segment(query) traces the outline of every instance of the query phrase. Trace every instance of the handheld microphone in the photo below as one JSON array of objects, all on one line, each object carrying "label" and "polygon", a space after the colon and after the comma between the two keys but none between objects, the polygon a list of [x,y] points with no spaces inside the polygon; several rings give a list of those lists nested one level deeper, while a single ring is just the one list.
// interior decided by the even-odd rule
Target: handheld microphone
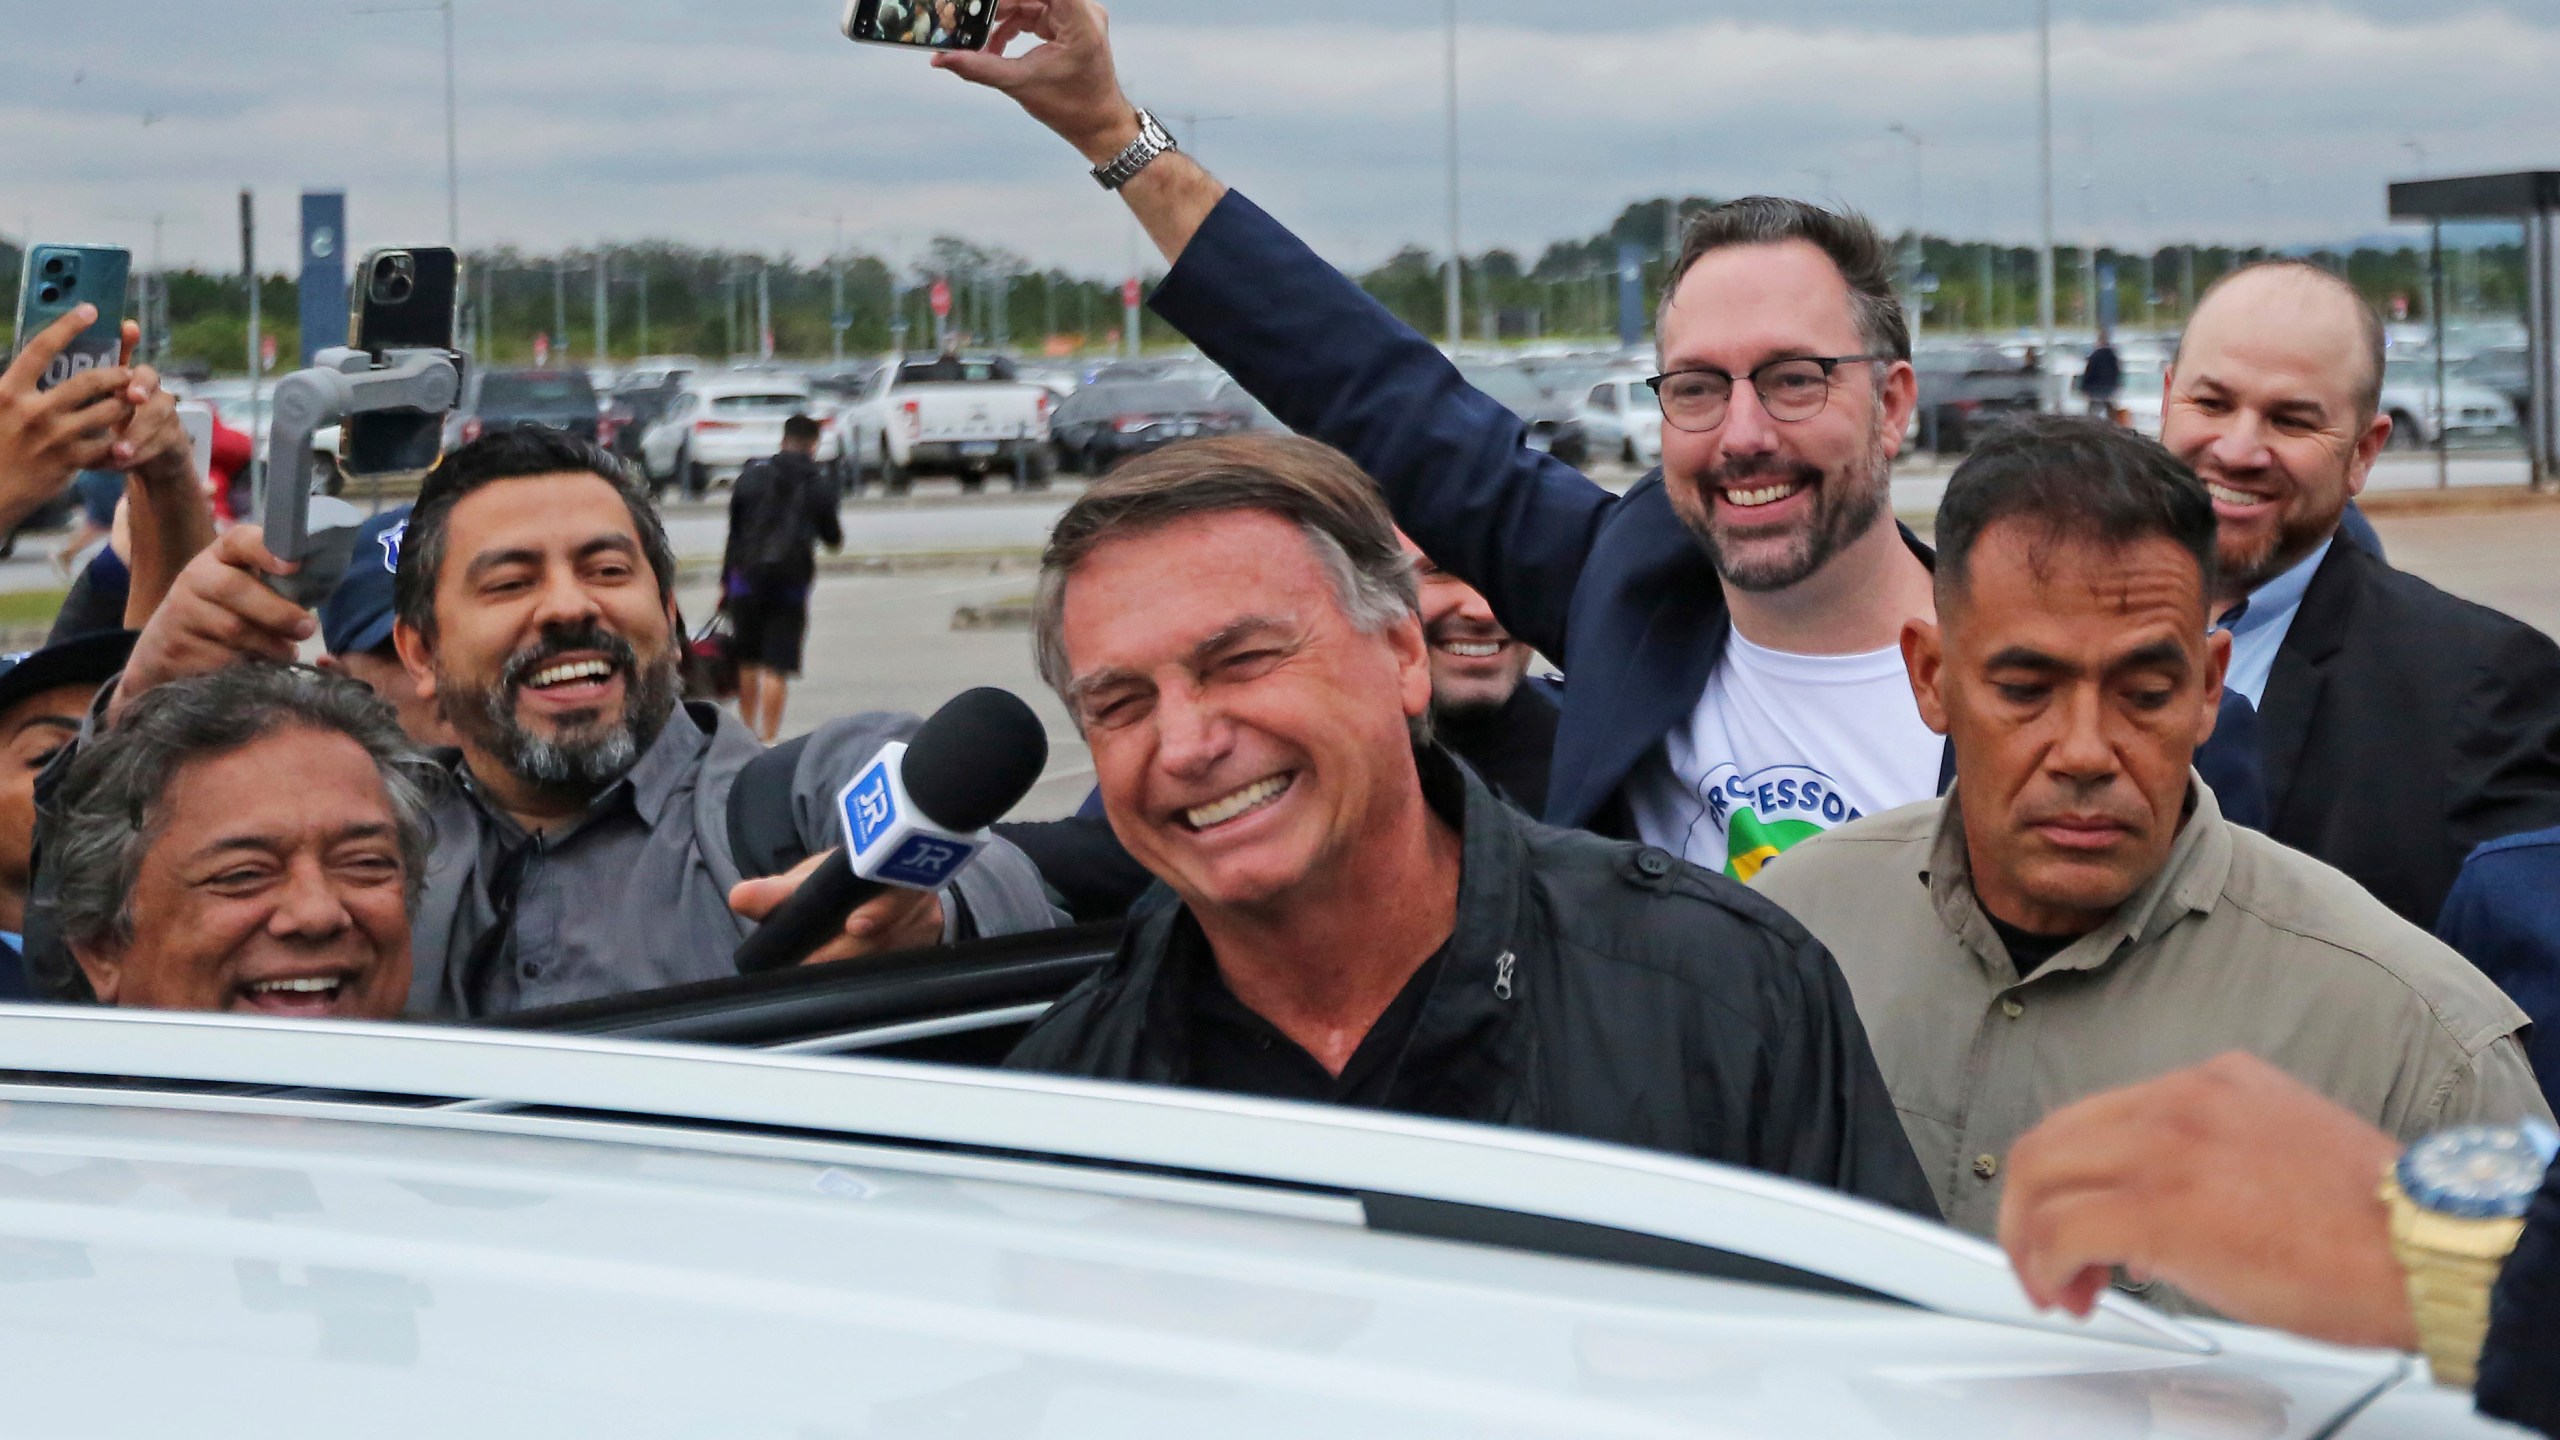
[{"label": "handheld microphone", "polygon": [[1044,726],[1023,699],[999,688],[977,688],[953,698],[924,722],[910,742],[891,742],[840,792],[837,803],[845,842],[735,950],[739,973],[753,973],[795,965],[835,937],[854,908],[892,885],[931,891],[950,883],[992,840],[988,827],[1023,800],[1045,769],[1048,747]]}]

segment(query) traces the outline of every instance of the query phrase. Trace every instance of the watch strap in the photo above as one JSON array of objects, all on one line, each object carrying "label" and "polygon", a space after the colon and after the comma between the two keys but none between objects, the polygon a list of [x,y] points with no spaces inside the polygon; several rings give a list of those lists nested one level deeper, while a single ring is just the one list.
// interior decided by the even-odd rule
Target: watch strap
[{"label": "watch strap", "polygon": [[1141,109],[1135,114],[1140,126],[1138,136],[1113,159],[1091,170],[1093,177],[1104,189],[1116,192],[1134,179],[1164,153],[1179,148],[1175,140],[1148,111]]},{"label": "watch strap", "polygon": [[2402,1268],[2417,1333],[2438,1384],[2467,1387],[2472,1384],[2488,1326],[2490,1297],[2503,1265],[2522,1234],[2522,1219],[2464,1218],[2427,1210],[2403,1192],[2396,1175],[2387,1173],[2379,1193],[2389,1211],[2391,1243]]}]

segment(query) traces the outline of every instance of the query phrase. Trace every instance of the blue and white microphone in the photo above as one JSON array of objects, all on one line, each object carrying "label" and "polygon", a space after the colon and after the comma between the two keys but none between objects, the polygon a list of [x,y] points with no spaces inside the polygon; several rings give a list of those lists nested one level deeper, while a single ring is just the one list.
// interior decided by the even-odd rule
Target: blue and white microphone
[{"label": "blue and white microphone", "polygon": [[978,688],[954,697],[923,723],[911,741],[887,744],[839,794],[838,807],[845,843],[741,943],[734,956],[740,973],[753,973],[795,965],[837,935],[854,908],[891,886],[937,891],[955,879],[993,840],[989,827],[1016,806],[1037,782],[1048,759],[1046,730],[1024,700],[1002,689]]}]

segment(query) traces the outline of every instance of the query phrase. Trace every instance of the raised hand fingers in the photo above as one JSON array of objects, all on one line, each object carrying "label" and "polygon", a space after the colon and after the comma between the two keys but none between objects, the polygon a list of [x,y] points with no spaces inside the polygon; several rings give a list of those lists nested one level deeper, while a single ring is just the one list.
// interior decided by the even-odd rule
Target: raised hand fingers
[{"label": "raised hand fingers", "polygon": [[84,303],[58,318],[28,341],[18,357],[0,376],[0,389],[31,392],[54,361],[71,342],[98,317],[95,306]]}]

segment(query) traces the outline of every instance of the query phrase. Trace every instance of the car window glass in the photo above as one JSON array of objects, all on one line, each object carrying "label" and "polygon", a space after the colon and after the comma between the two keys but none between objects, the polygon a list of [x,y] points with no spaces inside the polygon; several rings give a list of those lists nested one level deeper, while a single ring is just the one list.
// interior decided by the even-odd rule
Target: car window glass
[{"label": "car window glass", "polygon": [[510,374],[492,373],[484,376],[480,397],[481,407],[551,411],[573,411],[581,406],[592,409],[595,402],[592,386],[585,376],[578,374]]}]

